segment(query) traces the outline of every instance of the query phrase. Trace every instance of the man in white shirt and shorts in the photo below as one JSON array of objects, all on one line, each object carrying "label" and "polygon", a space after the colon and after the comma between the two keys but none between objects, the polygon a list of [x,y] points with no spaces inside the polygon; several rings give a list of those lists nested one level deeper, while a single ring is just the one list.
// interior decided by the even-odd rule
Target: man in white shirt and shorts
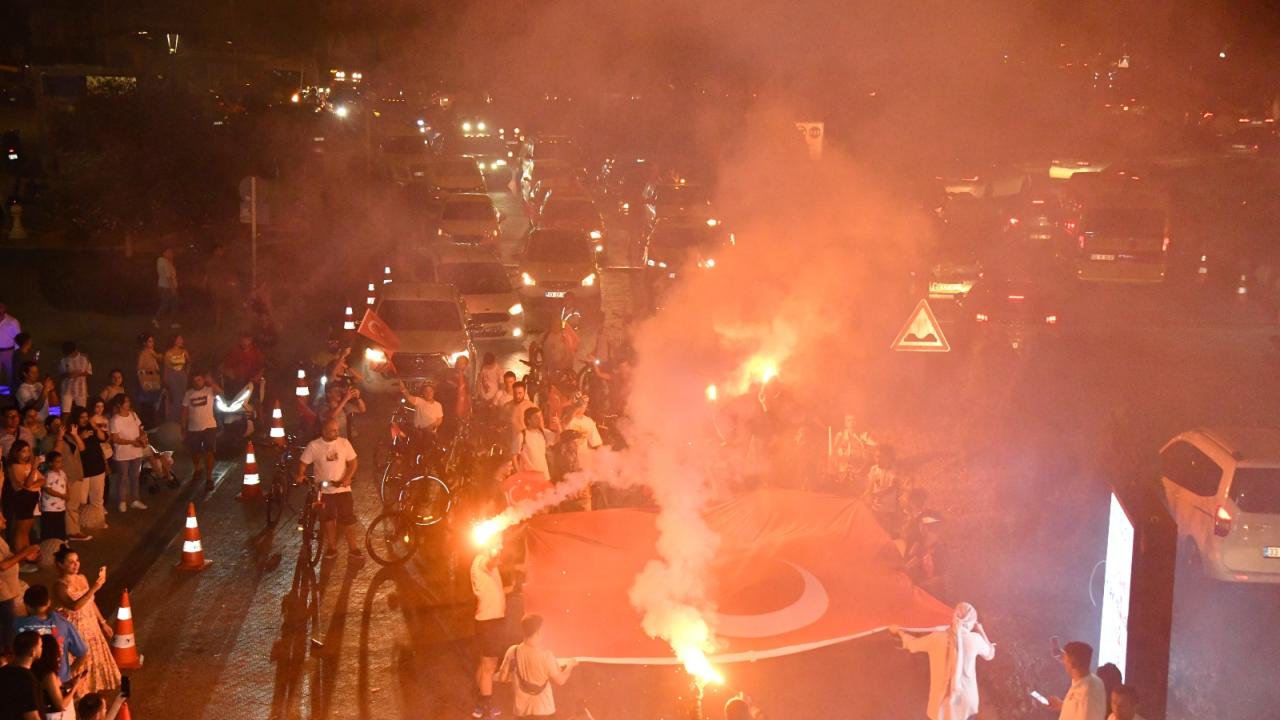
[{"label": "man in white shirt and shorts", "polygon": [[312,440],[303,451],[297,471],[297,479],[300,483],[308,466],[315,465],[315,481],[320,484],[321,512],[325,558],[334,558],[337,553],[337,525],[343,526],[351,558],[362,558],[356,532],[356,521],[351,490],[351,484],[357,468],[357,454],[348,439],[340,437],[337,421],[330,419],[323,423],[321,437]]},{"label": "man in white shirt and shorts", "polygon": [[510,588],[504,584],[500,570],[501,547],[495,544],[480,551],[473,560],[470,572],[471,586],[477,601],[475,615],[476,635],[480,658],[476,673],[478,700],[472,717],[478,720],[488,715],[497,716],[497,709],[492,704],[493,677],[498,667],[498,661],[510,645],[506,627],[506,594]]},{"label": "man in white shirt and shorts", "polygon": [[574,667],[578,664],[576,660],[559,661],[550,650],[542,647],[541,633],[543,618],[538,615],[528,615],[522,619],[521,626],[524,641],[509,648],[504,656],[498,675],[501,681],[513,683],[514,716],[524,718],[552,718],[556,712],[552,684],[565,685]]},{"label": "man in white shirt and shorts", "polygon": [[207,379],[204,374],[198,373],[191,377],[191,386],[185,393],[181,403],[181,415],[179,425],[182,438],[192,457],[193,466],[192,483],[196,482],[200,475],[204,475],[206,488],[213,489],[212,474],[217,433],[217,423],[215,415],[215,406],[217,394],[222,389]]}]

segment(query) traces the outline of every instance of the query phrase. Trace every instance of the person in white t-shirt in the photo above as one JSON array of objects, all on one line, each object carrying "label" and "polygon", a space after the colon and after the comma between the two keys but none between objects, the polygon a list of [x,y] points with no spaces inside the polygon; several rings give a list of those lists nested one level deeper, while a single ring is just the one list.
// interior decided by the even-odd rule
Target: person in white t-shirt
[{"label": "person in white t-shirt", "polygon": [[565,685],[578,662],[574,660],[559,661],[550,650],[542,647],[541,633],[543,618],[538,615],[528,615],[521,620],[523,641],[507,650],[498,673],[499,681],[512,682],[514,711],[515,717],[551,717],[556,711],[552,685]]},{"label": "person in white t-shirt", "polygon": [[548,460],[547,448],[556,442],[555,434],[544,428],[541,409],[535,406],[524,410],[524,428],[519,434],[519,446],[515,461],[516,471],[531,471],[538,472],[550,479],[551,475]]},{"label": "person in white t-shirt", "polygon": [[563,429],[575,431],[579,435],[577,440],[580,459],[585,456],[585,451],[598,449],[603,446],[603,441],[596,424],[593,419],[585,414],[589,403],[588,397],[584,395],[576,399],[571,409],[570,417]]},{"label": "person in white t-shirt", "polygon": [[112,448],[111,466],[112,472],[110,491],[112,502],[118,502],[118,509],[123,514],[130,507],[141,510],[148,508],[140,499],[139,476],[149,440],[139,417],[133,410],[131,399],[127,394],[115,397],[114,408],[108,424]]},{"label": "person in white t-shirt", "polygon": [[1106,698],[1104,685],[1099,677],[1091,671],[1093,648],[1085,642],[1073,641],[1063,646],[1062,663],[1072,683],[1065,698],[1049,697],[1049,707],[1060,711],[1059,720],[1105,720],[1106,712]]},{"label": "person in white t-shirt", "polygon": [[217,433],[217,423],[215,415],[216,397],[223,390],[203,373],[196,373],[191,376],[191,386],[182,397],[179,424],[181,436],[192,457],[193,466],[192,483],[203,474],[207,489],[213,488],[212,473]]},{"label": "person in white t-shirt", "polygon": [[351,557],[362,558],[358,541],[351,486],[358,465],[357,454],[348,439],[340,437],[337,421],[330,419],[323,423],[320,437],[311,441],[302,452],[296,478],[300,483],[307,467],[314,465],[316,482],[320,484],[325,558],[333,558],[337,553],[337,526],[342,524]]},{"label": "person in white t-shirt", "polygon": [[93,373],[92,365],[87,356],[80,351],[75,341],[68,341],[62,344],[64,355],[59,364],[59,374],[61,378],[61,407],[63,415],[67,415],[73,406],[87,407],[87,380]]},{"label": "person in white t-shirt", "polygon": [[52,539],[67,540],[66,515],[66,506],[68,495],[68,483],[61,453],[52,450],[44,456],[47,467],[44,484],[40,490],[40,535],[41,541]]},{"label": "person in white t-shirt", "polygon": [[476,683],[478,694],[477,705],[471,716],[477,720],[493,712],[492,699],[493,677],[498,667],[498,662],[509,645],[506,626],[506,594],[511,588],[503,583],[500,568],[501,547],[496,544],[479,552],[472,562],[470,573],[472,591],[476,598],[475,624],[479,656],[479,662],[476,673]]},{"label": "person in white t-shirt", "polygon": [[403,381],[399,381],[399,387],[406,403],[415,409],[414,428],[419,431],[430,433],[436,433],[443,423],[444,415],[442,404],[435,400],[435,391],[434,384],[428,381],[423,383],[420,395],[412,393]]}]

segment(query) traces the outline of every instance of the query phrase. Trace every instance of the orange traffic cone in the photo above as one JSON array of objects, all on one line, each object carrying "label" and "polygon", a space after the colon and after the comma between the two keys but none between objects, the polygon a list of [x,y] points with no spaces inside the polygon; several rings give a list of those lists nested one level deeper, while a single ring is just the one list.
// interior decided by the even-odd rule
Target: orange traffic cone
[{"label": "orange traffic cone", "polygon": [[350,331],[356,330],[356,325],[353,308],[349,303],[345,307],[344,315],[343,330]]},{"label": "orange traffic cone", "polygon": [[[243,501],[257,499],[262,497],[262,492],[256,460],[255,451],[252,441],[248,441],[246,448],[245,460],[241,492],[236,496],[236,500]],[[194,514],[189,517],[188,527]]]},{"label": "orange traffic cone", "polygon": [[369,306],[373,306],[376,301],[376,283],[370,282],[367,287],[366,304]]},{"label": "orange traffic cone", "polygon": [[190,571],[199,571],[208,567],[213,562],[204,558],[197,518],[195,510],[194,503],[189,503],[185,529],[181,561],[176,565],[176,569]]},{"label": "orange traffic cone", "polygon": [[272,412],[272,422],[269,435],[274,445],[280,447],[284,447],[286,437],[281,406],[279,401],[277,400],[274,405]]},{"label": "orange traffic cone", "polygon": [[131,720],[131,712],[130,714],[127,698],[123,700],[119,710],[115,716],[116,720]]},{"label": "orange traffic cone", "polygon": [[305,369],[300,367],[297,372],[297,383],[295,393],[297,397],[308,397],[310,394]]},{"label": "orange traffic cone", "polygon": [[143,656],[139,654],[136,644],[131,609],[127,589],[122,594],[121,604],[117,612],[117,619],[114,633],[111,640],[111,651],[118,667],[123,670],[142,668]]}]

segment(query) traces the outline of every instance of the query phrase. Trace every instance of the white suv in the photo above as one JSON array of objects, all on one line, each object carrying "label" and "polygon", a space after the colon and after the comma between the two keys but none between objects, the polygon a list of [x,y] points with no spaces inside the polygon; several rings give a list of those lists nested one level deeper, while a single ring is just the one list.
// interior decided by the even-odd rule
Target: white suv
[{"label": "white suv", "polygon": [[1180,547],[1198,557],[1206,575],[1220,580],[1237,582],[1280,583],[1280,429],[1210,428],[1184,432],[1167,443],[1160,451],[1160,475],[1167,504],[1177,526]]}]

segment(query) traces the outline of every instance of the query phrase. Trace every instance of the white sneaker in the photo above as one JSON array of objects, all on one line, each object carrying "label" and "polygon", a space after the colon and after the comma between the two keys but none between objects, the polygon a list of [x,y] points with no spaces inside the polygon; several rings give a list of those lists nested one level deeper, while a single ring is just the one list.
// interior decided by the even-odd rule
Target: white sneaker
[{"label": "white sneaker", "polygon": [[123,513],[127,512],[128,508],[128,503],[121,501],[118,507],[119,512]]},{"label": "white sneaker", "polygon": [[138,500],[134,500],[130,505],[130,507],[140,510],[144,510],[149,509],[147,505]]}]

